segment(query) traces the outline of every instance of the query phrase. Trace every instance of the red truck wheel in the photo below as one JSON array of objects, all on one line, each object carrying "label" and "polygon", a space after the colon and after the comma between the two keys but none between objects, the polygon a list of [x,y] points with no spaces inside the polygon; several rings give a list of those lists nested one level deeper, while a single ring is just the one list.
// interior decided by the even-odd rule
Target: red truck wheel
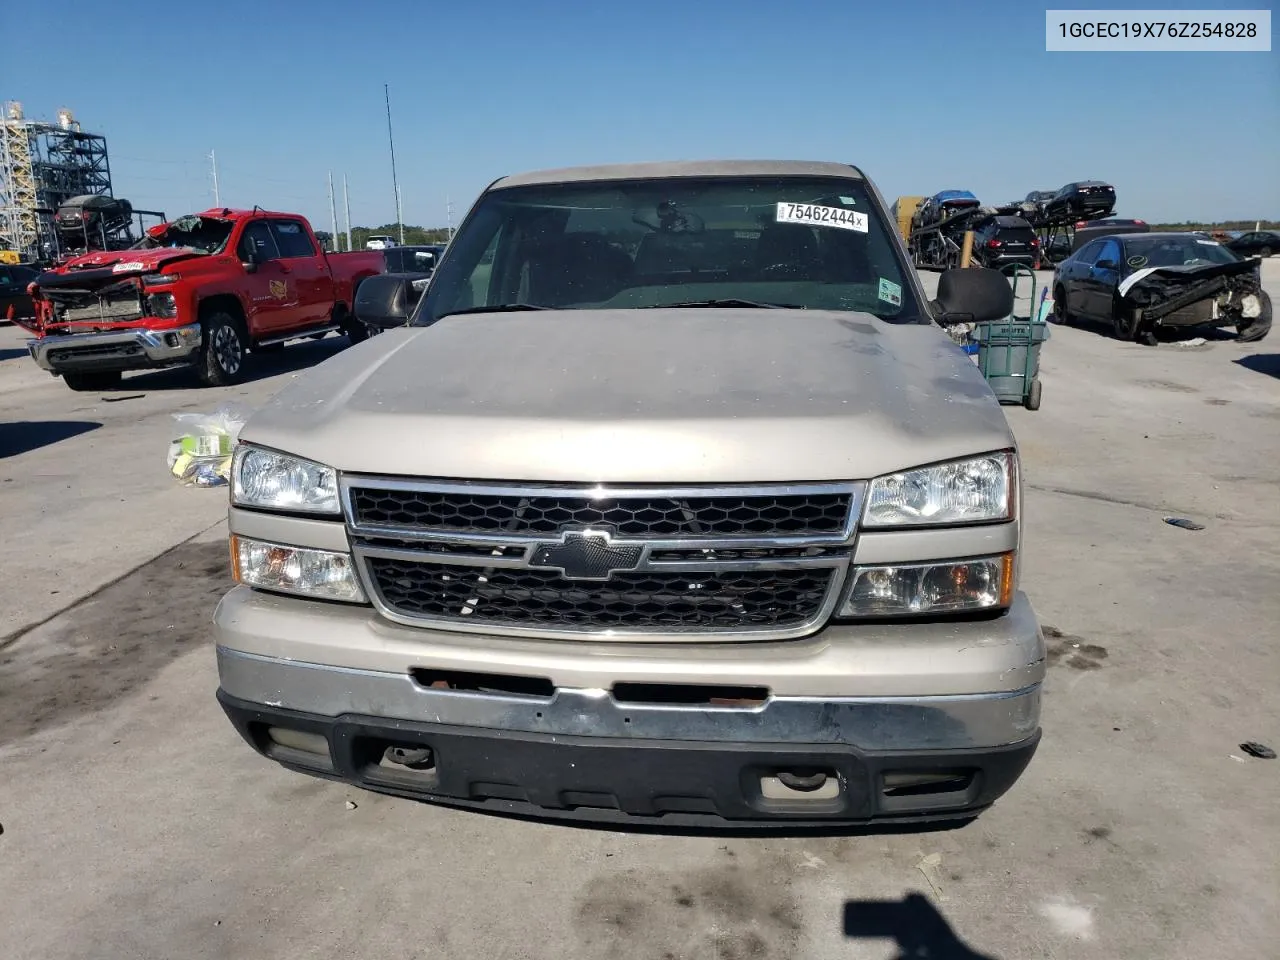
[{"label": "red truck wheel", "polygon": [[347,336],[351,344],[356,344],[369,338],[369,331],[366,325],[352,314],[343,304],[337,304],[333,311],[333,319],[340,327],[340,332]]},{"label": "red truck wheel", "polygon": [[242,376],[246,352],[245,339],[238,319],[225,312],[214,312],[202,321],[205,335],[198,366],[198,374],[203,383],[212,386],[228,385],[238,382]]}]

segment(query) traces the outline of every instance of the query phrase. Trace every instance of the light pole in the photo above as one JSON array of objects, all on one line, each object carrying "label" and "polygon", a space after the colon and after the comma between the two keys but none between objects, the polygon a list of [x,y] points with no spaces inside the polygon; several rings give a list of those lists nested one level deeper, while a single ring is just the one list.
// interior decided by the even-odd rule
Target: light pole
[{"label": "light pole", "polygon": [[346,247],[347,251],[352,251],[351,222],[347,176],[344,172],[343,179],[343,194],[345,213],[345,217]]},{"label": "light pole", "polygon": [[404,245],[404,228],[401,207],[400,192],[397,179],[390,104],[389,99],[389,85],[384,82],[384,96],[386,105],[393,185],[396,201],[397,226],[399,231],[399,244]]}]

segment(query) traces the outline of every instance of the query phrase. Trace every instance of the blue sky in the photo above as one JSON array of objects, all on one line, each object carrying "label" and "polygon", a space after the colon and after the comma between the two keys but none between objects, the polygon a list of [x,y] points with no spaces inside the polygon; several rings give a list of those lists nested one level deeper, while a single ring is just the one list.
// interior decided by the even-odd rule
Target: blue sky
[{"label": "blue sky", "polygon": [[[733,157],[829,159],[852,162],[866,170],[888,198],[960,187],[996,203],[1081,178],[1114,182],[1121,215],[1159,219],[1280,218],[1280,53],[1046,53],[1043,4],[1020,2],[749,2],[652,0],[643,4],[509,2],[453,4],[392,0],[176,4],[59,0],[56,22],[30,3],[6,6],[6,35],[27,39],[10,45],[0,69],[0,98],[21,100],[28,116],[52,120],[59,106],[71,107],[85,129],[107,135],[116,194],[171,215],[212,205],[208,154],[216,149],[223,204],[297,209],[328,229],[327,172],[333,170],[341,219],[341,177],[349,178],[353,224],[375,225],[395,220],[382,83],[390,87],[405,222],[443,226],[450,198],[455,225],[481,189],[497,176],[525,169],[624,160]],[[1164,3],[1163,8],[1239,8],[1250,3]],[[1055,3],[1052,7],[1098,9],[1111,5]]]}]

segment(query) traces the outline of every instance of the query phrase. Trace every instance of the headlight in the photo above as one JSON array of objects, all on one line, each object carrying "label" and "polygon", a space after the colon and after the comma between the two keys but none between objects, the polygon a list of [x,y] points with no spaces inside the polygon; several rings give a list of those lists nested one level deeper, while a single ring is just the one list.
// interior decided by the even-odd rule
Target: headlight
[{"label": "headlight", "polygon": [[177,317],[177,309],[175,297],[172,293],[164,292],[148,294],[152,316],[167,318]]},{"label": "headlight", "polygon": [[336,474],[332,468],[306,460],[246,445],[236,447],[232,468],[232,501],[234,505],[323,514],[341,514]]},{"label": "headlight", "polygon": [[172,284],[180,279],[180,274],[149,274],[142,277],[143,284],[148,287],[153,286]]},{"label": "headlight", "polygon": [[245,585],[317,598],[360,603],[366,602],[365,594],[356,575],[351,554],[279,545],[232,535],[231,542],[233,573],[236,581]]},{"label": "headlight", "polygon": [[1010,605],[1013,589],[1013,553],[986,558],[937,562],[915,565],[855,568],[851,573],[851,582],[837,616],[850,618],[933,614],[1002,609]]},{"label": "headlight", "polygon": [[1015,461],[1014,453],[1004,452],[887,475],[873,480],[870,485],[862,525],[869,528],[917,525],[936,525],[1005,520],[1012,517]]}]

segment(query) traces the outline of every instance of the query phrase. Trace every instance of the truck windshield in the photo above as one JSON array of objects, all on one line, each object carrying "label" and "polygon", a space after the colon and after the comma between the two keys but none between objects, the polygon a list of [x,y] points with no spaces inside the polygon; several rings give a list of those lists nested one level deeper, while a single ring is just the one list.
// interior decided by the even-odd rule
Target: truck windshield
[{"label": "truck windshield", "polygon": [[562,183],[497,189],[484,196],[458,232],[412,322],[423,325],[447,315],[486,308],[617,309],[709,305],[753,305],[866,313],[895,322],[921,322],[921,309],[903,275],[904,264],[863,181],[854,179],[803,177],[726,177],[722,176]]},{"label": "truck windshield", "polygon": [[162,234],[150,236],[138,246],[142,248],[188,248],[201,253],[212,254],[221,252],[230,238],[233,226],[232,221],[191,215],[170,222]]}]

